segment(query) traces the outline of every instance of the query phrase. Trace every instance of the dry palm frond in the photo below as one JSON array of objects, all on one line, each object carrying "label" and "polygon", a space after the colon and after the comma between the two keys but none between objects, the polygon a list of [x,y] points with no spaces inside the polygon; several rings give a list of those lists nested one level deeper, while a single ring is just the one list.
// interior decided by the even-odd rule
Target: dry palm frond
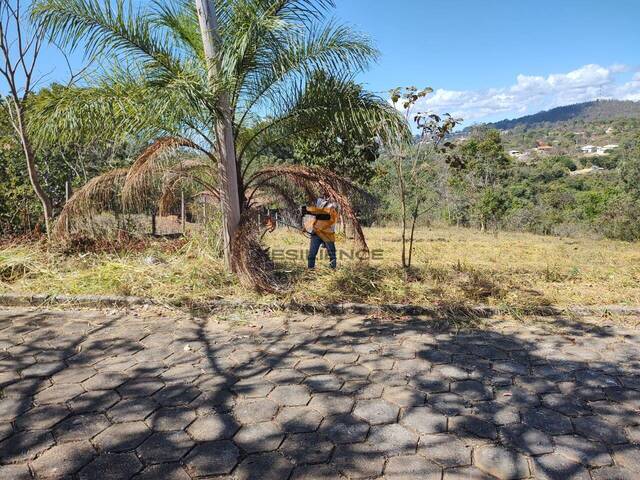
[{"label": "dry palm frond", "polygon": [[53,232],[54,236],[61,237],[65,236],[67,232],[67,226],[73,218],[86,217],[92,214],[104,211],[121,212],[122,208],[120,200],[120,193],[128,173],[128,169],[123,168],[116,169],[94,178],[74,193],[70,199],[65,205],[58,219]]},{"label": "dry palm frond", "polygon": [[253,175],[250,182],[257,186],[253,187],[258,190],[264,187],[268,188],[274,179],[282,179],[286,180],[302,189],[308,195],[312,193],[317,196],[326,195],[335,201],[339,206],[343,216],[352,226],[358,246],[362,251],[368,252],[369,250],[361,227],[348,195],[356,194],[367,195],[359,187],[348,180],[326,169],[321,168],[296,165],[276,165],[263,168]]},{"label": "dry palm frond", "polygon": [[274,265],[266,249],[261,246],[259,234],[259,224],[256,210],[248,209],[243,212],[241,220],[232,242],[232,269],[238,276],[241,283],[262,293],[273,293],[281,290],[282,286],[274,276]]},{"label": "dry palm frond", "polygon": [[197,149],[197,145],[188,139],[176,137],[164,137],[153,142],[135,161],[131,166],[127,174],[122,191],[122,202],[127,210],[141,210],[153,202],[149,199],[157,195],[158,181],[159,174],[163,173],[167,169],[162,163],[166,156],[174,152],[181,147]]},{"label": "dry palm frond", "polygon": [[166,173],[162,179],[158,203],[158,211],[161,216],[170,214],[177,205],[180,190],[184,187],[185,183],[197,183],[207,187],[207,191],[218,199],[219,195],[218,190],[206,184],[203,180],[196,176],[194,176],[194,172],[211,167],[208,163],[197,160],[186,160],[181,162]]}]

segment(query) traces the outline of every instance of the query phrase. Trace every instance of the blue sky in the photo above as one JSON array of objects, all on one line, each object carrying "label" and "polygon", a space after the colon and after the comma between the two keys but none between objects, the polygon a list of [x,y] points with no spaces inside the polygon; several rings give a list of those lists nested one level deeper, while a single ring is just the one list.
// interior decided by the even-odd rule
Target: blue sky
[{"label": "blue sky", "polygon": [[[430,86],[436,90],[418,108],[464,117],[466,124],[515,117],[560,105],[600,98],[640,99],[640,0],[337,0],[336,18],[369,35],[382,54],[378,63],[357,78],[371,90],[383,93],[396,86]],[[55,80],[62,81],[69,75],[63,58],[53,50],[47,50],[39,69],[45,76],[43,83]],[[79,64],[77,54],[73,59],[75,65]]]},{"label": "blue sky", "polygon": [[517,116],[560,105],[598,98],[627,98],[640,101],[640,77],[637,72],[640,65],[640,0],[634,0],[350,0],[337,0],[337,17],[370,35],[382,53],[379,63],[359,77],[370,89],[380,91],[396,86],[430,86],[437,90],[422,107],[442,112],[449,110],[464,117],[467,123]]}]

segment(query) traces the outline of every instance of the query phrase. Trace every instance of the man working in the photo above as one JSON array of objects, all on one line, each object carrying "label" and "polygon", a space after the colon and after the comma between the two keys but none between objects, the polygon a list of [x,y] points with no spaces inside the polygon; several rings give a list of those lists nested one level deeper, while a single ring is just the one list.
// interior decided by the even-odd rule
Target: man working
[{"label": "man working", "polygon": [[308,257],[308,269],[314,269],[317,254],[321,245],[324,245],[328,253],[331,268],[335,269],[337,264],[335,242],[335,224],[338,218],[337,204],[323,198],[317,198],[315,206],[305,207],[302,208],[303,220],[304,229],[311,235]]}]

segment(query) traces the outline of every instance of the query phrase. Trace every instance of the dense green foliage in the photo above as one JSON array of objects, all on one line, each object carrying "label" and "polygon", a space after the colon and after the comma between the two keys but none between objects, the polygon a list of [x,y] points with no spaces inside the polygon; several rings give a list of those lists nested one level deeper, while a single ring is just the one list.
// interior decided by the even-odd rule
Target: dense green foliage
[{"label": "dense green foliage", "polygon": [[[42,144],[37,147],[38,167],[44,189],[51,197],[55,212],[59,212],[65,202],[65,182],[69,182],[72,190],[83,185],[92,178],[108,170],[127,164],[133,156],[139,152],[143,146],[131,140],[115,143],[94,138],[83,142],[52,145]],[[2,108],[0,112],[0,233],[23,233],[35,230],[43,231],[41,203],[36,198],[28,177],[23,151],[15,132],[9,121],[6,109]],[[39,95],[47,94],[46,90]]]},{"label": "dense green foliage", "polygon": [[[624,240],[640,240],[640,134],[626,141],[617,152],[606,156],[582,158],[562,155],[540,157],[533,162],[520,162],[507,155],[500,134],[495,130],[483,128],[475,131],[457,146],[459,156],[462,161],[460,166],[450,166],[444,157],[432,154],[425,161],[431,165],[426,180],[432,193],[430,199],[432,206],[428,219],[455,225],[491,229],[520,230],[543,234],[560,235],[594,234]],[[382,176],[373,181],[373,187],[381,200],[381,209],[378,219],[382,222],[392,222],[397,216],[399,207],[397,196],[388,177]],[[569,175],[578,168],[592,165],[602,165],[605,169],[577,175]],[[383,155],[378,164],[380,171],[389,173],[390,160]],[[413,161],[410,155],[406,162]]]}]

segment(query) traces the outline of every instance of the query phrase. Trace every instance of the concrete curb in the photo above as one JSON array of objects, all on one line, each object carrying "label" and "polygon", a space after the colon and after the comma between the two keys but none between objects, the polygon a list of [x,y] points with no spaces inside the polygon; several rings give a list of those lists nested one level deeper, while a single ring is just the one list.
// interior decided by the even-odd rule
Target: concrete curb
[{"label": "concrete curb", "polygon": [[[485,318],[493,315],[515,311],[522,314],[545,316],[572,314],[581,316],[596,315],[609,315],[640,316],[640,307],[615,305],[593,306],[579,306],[562,308],[546,306],[533,307],[522,310],[488,306],[446,306],[440,307],[405,304],[369,304],[348,302],[337,304],[302,304],[294,302],[285,302],[268,305],[237,300],[220,299],[209,302],[205,306],[213,310],[228,308],[243,308],[260,309],[277,308],[312,313],[355,314],[368,314],[386,312],[405,315],[426,315],[439,316],[444,313]],[[131,296],[101,295],[61,295],[0,293],[0,306],[50,306],[59,305],[93,307],[128,307],[148,305],[166,305],[178,307],[185,306],[184,302],[159,302],[148,298]]]}]

